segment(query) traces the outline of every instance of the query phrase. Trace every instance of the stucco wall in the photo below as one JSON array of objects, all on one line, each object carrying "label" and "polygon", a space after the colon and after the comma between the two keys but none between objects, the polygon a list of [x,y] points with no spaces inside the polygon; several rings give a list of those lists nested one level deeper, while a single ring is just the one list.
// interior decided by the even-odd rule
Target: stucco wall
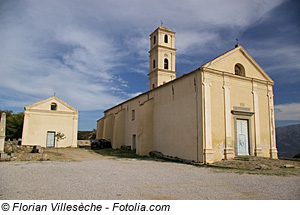
[{"label": "stucco wall", "polygon": [[103,135],[104,129],[104,117],[100,119],[97,121],[96,139],[103,139],[104,137],[104,133]]},{"label": "stucco wall", "polygon": [[[55,134],[60,133],[64,134],[65,139],[57,141],[55,139],[55,147],[77,147],[78,118],[78,111],[63,101],[58,98],[54,96],[25,107],[24,120],[22,138],[22,145],[39,145],[46,148],[47,136],[47,132],[55,132]],[[56,104],[56,110],[51,110],[51,106],[52,102]]]},{"label": "stucco wall", "polygon": [[122,145],[125,145],[125,109],[122,109],[122,110],[115,114],[115,118],[114,123],[113,132],[112,147],[115,148],[121,148]]},{"label": "stucco wall", "polygon": [[258,72],[258,68],[249,61],[243,51],[239,49],[234,50],[234,51],[224,55],[217,59],[212,61],[212,62],[208,67],[219,71],[223,71],[234,74],[235,73],[235,69],[234,68],[237,63],[242,64],[246,71],[246,77],[254,78],[257,79],[261,80],[265,80],[265,77],[261,74],[263,73]]},{"label": "stucco wall", "polygon": [[190,160],[197,160],[197,144],[201,144],[197,140],[197,135],[199,135],[197,128],[196,100],[195,81],[200,85],[200,78],[195,77],[195,74],[190,74],[183,78],[179,79],[175,82],[173,82],[161,87],[156,90],[154,99],[153,130],[154,138],[153,142],[155,151],[159,151],[165,154]]},{"label": "stucco wall", "polygon": [[55,141],[55,147],[77,147],[77,130],[78,116],[71,114],[65,114],[43,113],[29,111],[25,111],[24,120],[23,132],[22,139],[22,145],[41,145],[42,147],[46,147],[47,135],[48,131],[60,132],[64,134],[66,138],[64,140],[60,140],[59,142]]},{"label": "stucco wall", "polygon": [[104,135],[105,139],[112,141],[113,139],[113,131],[114,127],[113,129],[114,123],[114,114],[109,114],[111,115],[106,116],[104,122]]},{"label": "stucco wall", "polygon": [[152,152],[153,148],[153,106],[154,104],[153,99],[150,99],[140,105],[141,115],[140,119],[138,121],[137,142],[137,144],[136,153],[140,155],[148,155],[151,150]]}]

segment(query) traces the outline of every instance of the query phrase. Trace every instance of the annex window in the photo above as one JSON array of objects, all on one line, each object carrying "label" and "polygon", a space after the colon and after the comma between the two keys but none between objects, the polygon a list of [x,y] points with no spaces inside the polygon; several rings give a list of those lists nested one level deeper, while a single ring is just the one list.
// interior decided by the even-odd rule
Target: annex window
[{"label": "annex window", "polygon": [[153,44],[156,44],[156,36],[154,36],[153,39]]},{"label": "annex window", "polygon": [[167,43],[168,43],[168,35],[165,35],[164,38],[164,42]]},{"label": "annex window", "polygon": [[132,110],[132,120],[135,120],[135,110]]},{"label": "annex window", "polygon": [[245,71],[244,67],[240,64],[236,64],[235,67],[235,75],[244,76],[245,78]]},{"label": "annex window", "polygon": [[168,59],[166,57],[164,60],[164,69],[168,69]]},{"label": "annex window", "polygon": [[53,111],[57,110],[57,104],[55,103],[51,103],[51,110],[55,110]]},{"label": "annex window", "polygon": [[153,62],[153,70],[156,66],[156,63],[154,59]]}]

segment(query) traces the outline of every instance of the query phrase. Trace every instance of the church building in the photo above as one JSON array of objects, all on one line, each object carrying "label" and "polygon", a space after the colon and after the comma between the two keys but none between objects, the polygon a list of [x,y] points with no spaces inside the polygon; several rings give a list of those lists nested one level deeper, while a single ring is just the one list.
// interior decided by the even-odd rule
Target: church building
[{"label": "church building", "polygon": [[157,151],[167,155],[197,162],[206,163],[233,158],[237,156],[255,156],[277,158],[275,134],[273,93],[274,82],[263,70],[247,52],[243,47],[239,45],[214,59],[195,70],[176,79],[175,62],[176,58],[175,39],[175,32],[161,25],[150,36],[150,56],[149,91],[121,103],[105,111],[103,117],[97,121],[97,138],[111,139],[113,148],[119,148],[123,145],[129,146],[140,155],[148,155],[150,151]]},{"label": "church building", "polygon": [[[22,145],[39,145],[43,147],[53,147],[57,148],[72,147],[77,147],[78,118],[78,111],[57,97],[55,96],[40,101],[23,108],[25,109],[24,118],[22,138]],[[59,134],[61,138],[57,138]]]}]

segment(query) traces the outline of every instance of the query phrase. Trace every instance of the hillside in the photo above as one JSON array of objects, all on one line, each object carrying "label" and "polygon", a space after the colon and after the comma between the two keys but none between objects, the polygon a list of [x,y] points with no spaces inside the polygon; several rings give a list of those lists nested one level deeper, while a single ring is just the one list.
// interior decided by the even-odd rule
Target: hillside
[{"label": "hillside", "polygon": [[289,158],[293,157],[296,153],[300,153],[300,124],[296,124],[298,125],[293,125],[282,127],[280,127],[276,128],[276,139],[278,154],[279,157],[284,157]]}]

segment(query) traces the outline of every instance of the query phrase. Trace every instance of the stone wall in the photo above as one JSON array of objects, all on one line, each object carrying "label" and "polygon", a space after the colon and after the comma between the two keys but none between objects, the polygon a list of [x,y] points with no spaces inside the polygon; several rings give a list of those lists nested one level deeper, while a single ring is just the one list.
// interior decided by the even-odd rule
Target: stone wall
[{"label": "stone wall", "polygon": [[1,161],[43,161],[47,160],[47,154],[44,153],[44,149],[40,146],[38,146],[18,145],[18,141],[14,140],[15,141],[7,141],[5,142],[4,151],[3,155],[1,155]]},{"label": "stone wall", "polygon": [[91,143],[91,140],[77,140],[77,147],[90,147]]}]

